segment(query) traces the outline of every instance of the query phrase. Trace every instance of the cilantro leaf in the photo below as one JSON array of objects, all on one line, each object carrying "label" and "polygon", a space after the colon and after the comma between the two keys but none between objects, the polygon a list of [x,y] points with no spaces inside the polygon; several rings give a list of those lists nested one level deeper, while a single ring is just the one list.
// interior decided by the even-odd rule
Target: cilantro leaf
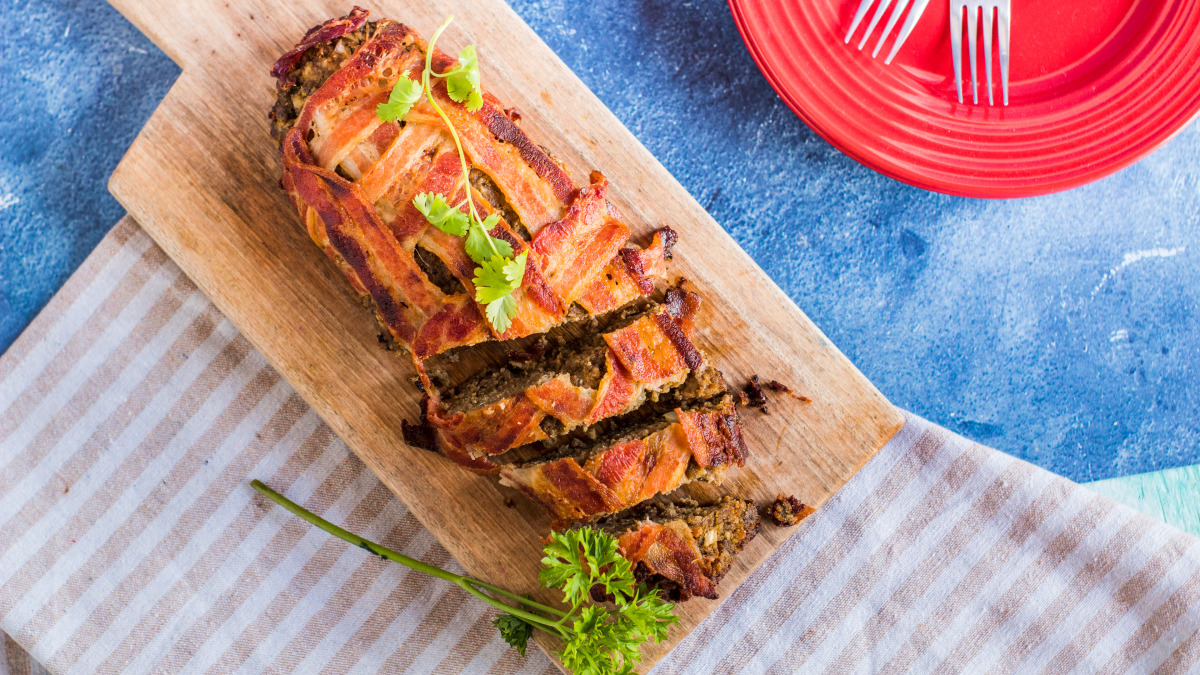
[{"label": "cilantro leaf", "polygon": [[[510,260],[514,260],[514,252],[512,246],[507,241],[495,237],[491,237],[491,243],[496,249],[501,257]],[[523,263],[522,265],[522,272],[523,270]]]},{"label": "cilantro leaf", "polygon": [[485,309],[485,313],[488,320],[497,332],[501,334],[505,333],[511,326],[511,320],[516,312],[516,304],[511,295],[506,295],[488,303]]},{"label": "cilantro leaf", "polygon": [[[506,280],[511,291],[515,291],[521,285],[525,272],[527,256],[527,252],[522,252],[519,256],[512,258],[512,250],[510,245],[506,256],[502,250],[501,254],[508,258],[502,269],[502,273]],[[493,240],[494,244],[501,240]],[[507,242],[502,242],[507,246]]]},{"label": "cilantro leaf", "polygon": [[453,236],[462,236],[467,234],[470,220],[468,215],[448,204],[442,194],[420,193],[413,200],[413,205],[429,222],[442,231]]},{"label": "cilantro leaf", "polygon": [[392,89],[387,102],[377,105],[376,114],[384,122],[392,122],[403,118],[420,98],[422,93],[422,88],[419,83],[405,76],[401,75]]},{"label": "cilantro leaf", "polygon": [[493,213],[481,222],[479,222],[472,226],[464,246],[469,257],[478,264],[482,264],[498,253],[502,258],[513,259],[513,250],[511,245],[505,240],[489,236],[488,232],[495,228],[500,219],[499,214]]},{"label": "cilantro leaf", "polygon": [[507,259],[494,255],[481,263],[475,271],[473,282],[476,288],[476,301],[487,306],[485,313],[488,320],[498,333],[505,333],[511,325],[511,319],[516,311],[516,304],[511,295],[520,285],[524,272],[528,252],[523,252],[514,259]]},{"label": "cilantro leaf", "polygon": [[533,630],[533,626],[522,619],[507,612],[501,612],[493,620],[493,625],[497,628],[505,642],[517,649],[521,656],[525,656],[526,647]]},{"label": "cilantro leaf", "polygon": [[483,265],[492,259],[493,253],[490,244],[491,238],[487,232],[476,226],[471,226],[467,235],[466,240],[464,243],[465,251],[472,260],[478,264]]},{"label": "cilantro leaf", "polygon": [[[493,256],[475,269],[475,275],[473,282],[476,288],[476,301],[482,304],[487,304],[504,296],[510,295],[519,284],[511,284],[504,268],[511,263],[516,263],[516,260],[508,261],[498,256]],[[525,259],[520,257],[522,267]]]},{"label": "cilantro leaf", "polygon": [[461,50],[458,58],[459,64],[453,69],[442,74],[446,81],[447,92],[451,99],[460,103],[464,103],[468,111],[475,112],[482,106],[482,98],[480,88],[480,79],[476,52],[474,45],[468,45]]}]

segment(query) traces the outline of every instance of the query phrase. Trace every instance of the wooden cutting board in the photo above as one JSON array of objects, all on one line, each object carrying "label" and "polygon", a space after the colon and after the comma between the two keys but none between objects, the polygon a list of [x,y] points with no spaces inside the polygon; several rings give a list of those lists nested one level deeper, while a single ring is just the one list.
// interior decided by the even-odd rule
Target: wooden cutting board
[{"label": "wooden cutting board", "polygon": [[[183,72],[109,181],[111,191],[144,228],[447,549],[473,575],[519,592],[535,591],[540,547],[550,521],[537,507],[490,479],[468,474],[438,456],[403,444],[400,421],[418,416],[418,392],[410,385],[411,363],[379,346],[374,318],[356,302],[340,274],[307,237],[278,183],[281,167],[265,116],[274,98],[269,66],[313,24],[350,10],[350,1],[193,0],[189,2],[113,0],[113,4],[182,67]],[[484,87],[524,114],[522,126],[566,164],[579,181],[598,168],[612,180],[614,199],[637,237],[666,224],[681,235],[671,271],[692,281],[704,300],[697,339],[732,385],[739,386],[752,374],[781,381],[813,401],[775,396],[770,415],[747,410],[743,418],[751,456],[744,470],[732,471],[723,489],[696,493],[708,497],[727,491],[766,502],[783,492],[819,507],[901,427],[902,417],[657,161],[502,0],[388,1],[368,6],[375,18],[392,17],[429,35],[448,14],[458,17],[440,43],[450,53],[471,42],[479,48]],[[793,532],[766,525],[719,587],[725,597]],[[645,650],[647,669],[715,607],[718,601],[697,599],[680,606],[681,623],[668,642]]]}]

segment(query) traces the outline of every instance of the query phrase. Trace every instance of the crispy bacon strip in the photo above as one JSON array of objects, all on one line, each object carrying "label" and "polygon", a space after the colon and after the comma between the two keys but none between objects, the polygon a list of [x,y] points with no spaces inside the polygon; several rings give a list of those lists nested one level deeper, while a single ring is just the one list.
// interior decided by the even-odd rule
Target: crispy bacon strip
[{"label": "crispy bacon strip", "polygon": [[697,348],[691,343],[672,317],[663,312],[642,317],[630,325],[603,336],[612,351],[630,373],[635,381],[642,383],[649,389],[659,391],[679,384],[688,373],[701,367],[704,362]]},{"label": "crispy bacon strip", "polygon": [[[722,434],[691,433],[688,429],[717,427],[726,416],[736,419],[731,400],[714,410],[675,412],[680,421],[642,437],[592,451],[583,459],[571,456],[500,468],[502,482],[518,489],[543,506],[559,523],[592,519],[619,511],[661,494],[669,493],[684,484],[700,477],[718,481],[728,465],[743,465],[746,450],[740,438]],[[699,468],[689,477],[688,469],[694,463]]]},{"label": "crispy bacon strip", "polygon": [[460,412],[442,419],[446,422],[437,428],[436,434],[439,448],[449,452],[457,451],[464,452],[473,457],[498,454],[514,447],[538,441],[546,438],[539,425],[546,415],[528,396],[521,394],[464,413]]},{"label": "crispy bacon strip", "polygon": [[595,395],[595,401],[585,420],[589,424],[593,424],[601,420],[618,415],[634,408],[644,400],[645,387],[637,381],[610,348],[606,354],[606,372]]},{"label": "crispy bacon strip", "polygon": [[358,186],[330,171],[300,160],[307,151],[296,127],[284,139],[285,176],[284,185],[300,208],[314,240],[333,255],[357,289],[372,298],[380,322],[396,342],[413,345],[414,355],[438,347],[443,348],[476,343],[487,338],[484,319],[476,304],[465,298],[446,296],[430,282],[411,254],[403,249],[365,201]]},{"label": "crispy bacon strip", "polygon": [[572,203],[565,217],[541,230],[534,240],[532,248],[553,290],[566,302],[573,302],[582,295],[611,261],[630,236],[627,226],[610,216],[606,199],[608,184],[606,180],[581,190],[578,197]]},{"label": "crispy bacon strip", "polygon": [[356,5],[349,14],[341,18],[331,19],[308,30],[299,43],[279,58],[272,67],[270,74],[277,79],[285,79],[293,67],[308,50],[317,45],[330,41],[357,30],[364,25],[369,12]]},{"label": "crispy bacon strip", "polygon": [[637,529],[618,537],[618,551],[636,566],[641,566],[641,574],[645,576],[658,575],[676,583],[680,590],[678,600],[683,601],[695,596],[713,599],[718,598],[715,582],[703,573],[700,562],[702,557],[696,541],[687,525],[679,521],[673,521],[664,525],[650,522],[643,522]]},{"label": "crispy bacon strip", "polygon": [[587,421],[594,406],[595,390],[571,384],[570,376],[564,373],[525,390],[524,395],[546,414],[557,419],[567,426],[577,426]]},{"label": "crispy bacon strip", "polygon": [[575,302],[592,314],[599,314],[622,306],[641,296],[650,294],[653,290],[655,279],[666,278],[665,262],[670,256],[670,249],[677,237],[671,228],[663,228],[655,233],[650,246],[643,250],[631,247],[622,248],[619,253],[585,290]]}]

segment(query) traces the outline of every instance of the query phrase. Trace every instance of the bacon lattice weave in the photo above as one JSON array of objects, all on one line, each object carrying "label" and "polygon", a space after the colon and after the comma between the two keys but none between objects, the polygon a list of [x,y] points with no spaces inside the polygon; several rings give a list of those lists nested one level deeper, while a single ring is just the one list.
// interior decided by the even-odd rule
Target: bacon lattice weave
[{"label": "bacon lattice weave", "polygon": [[[449,98],[440,80],[432,91],[457,131],[470,164],[466,176],[447,127],[424,99],[400,122],[384,122],[375,113],[401,74],[419,80],[425,57],[425,42],[408,27],[386,20],[367,26],[369,38],[307,99],[283,141],[284,184],[314,241],[336,262],[359,294],[371,299],[381,324],[395,342],[409,348],[418,361],[455,347],[542,333],[563,322],[573,311],[599,315],[653,290],[653,278],[662,276],[671,238],[659,235],[646,250],[627,247],[629,230],[607,199],[608,182],[596,172],[589,186],[577,187],[565,170],[529,139],[495,98],[486,93],[482,108],[473,114]],[[516,254],[529,251],[524,280],[513,296],[518,308],[510,328],[497,335],[474,300],[474,262],[466,255],[462,238],[449,235],[430,225],[410,202],[420,192],[442,193],[451,204],[465,202],[465,184],[477,178],[476,171],[497,187],[505,204],[493,204],[473,190],[476,209],[486,215],[502,209],[519,219],[515,224],[503,218],[492,235],[511,243]],[[357,12],[314,29],[301,44],[280,59],[273,72],[286,86],[290,70],[311,47],[364,27],[365,12]],[[431,256],[453,278],[436,283],[420,256]],[[452,67],[456,61],[435,50],[433,61],[438,71]]]}]

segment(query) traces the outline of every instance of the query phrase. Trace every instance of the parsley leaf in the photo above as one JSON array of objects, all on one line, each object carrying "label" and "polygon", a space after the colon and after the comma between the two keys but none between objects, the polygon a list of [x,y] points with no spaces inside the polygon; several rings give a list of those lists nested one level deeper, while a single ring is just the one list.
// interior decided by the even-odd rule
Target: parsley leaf
[{"label": "parsley leaf", "polygon": [[639,636],[642,640],[649,639],[660,641],[666,638],[670,626],[679,620],[672,612],[673,605],[662,600],[658,589],[649,589],[643,586],[636,593],[628,603],[623,606],[621,613],[624,620],[628,621],[631,635]]},{"label": "parsley leaf", "polygon": [[454,68],[442,74],[446,81],[447,92],[451,99],[460,103],[464,103],[468,111],[475,112],[482,106],[482,98],[480,88],[480,79],[476,52],[474,45],[468,45],[461,50],[458,58],[459,64]]},{"label": "parsley leaf", "polygon": [[413,205],[429,222],[442,231],[453,236],[462,236],[467,234],[470,222],[468,214],[448,204],[442,194],[420,193],[413,200]]},{"label": "parsley leaf", "polygon": [[420,98],[423,91],[421,84],[401,74],[390,93],[388,101],[377,106],[376,115],[385,122],[392,122],[403,118]]},{"label": "parsley leaf", "polygon": [[593,583],[581,549],[581,539],[587,536],[586,532],[595,532],[589,528],[551,533],[551,542],[544,547],[545,556],[541,561],[543,568],[539,574],[539,580],[543,586],[550,588],[561,588],[567,602],[573,605],[580,604],[587,596]]},{"label": "parsley leaf", "polygon": [[525,656],[526,647],[533,630],[533,626],[522,619],[506,612],[501,612],[493,620],[493,625],[497,628],[505,642],[517,649],[521,656]]},{"label": "parsley leaf", "polygon": [[553,532],[546,547],[539,579],[545,587],[559,587],[574,611],[586,601],[592,588],[599,584],[613,600],[614,612],[594,604],[582,608],[560,655],[565,666],[575,673],[632,673],[633,665],[640,660],[640,645],[647,640],[661,641],[666,638],[670,626],[678,620],[672,612],[674,606],[662,600],[658,590],[650,590],[643,585],[635,589],[631,565],[619,552],[618,543],[613,537],[591,528],[580,528],[563,532]]}]

